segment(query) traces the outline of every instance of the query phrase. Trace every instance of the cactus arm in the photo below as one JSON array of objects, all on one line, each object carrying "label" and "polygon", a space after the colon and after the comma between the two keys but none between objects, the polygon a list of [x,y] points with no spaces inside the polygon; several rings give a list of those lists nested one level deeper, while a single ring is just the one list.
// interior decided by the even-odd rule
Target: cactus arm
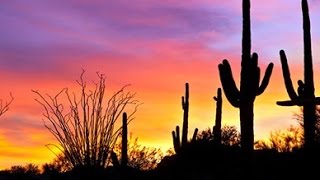
[{"label": "cactus arm", "polygon": [[221,88],[218,88],[217,92],[217,96],[215,96],[213,97],[215,101],[219,101],[220,102],[221,101],[222,103],[222,96],[221,98],[222,94]]},{"label": "cactus arm", "polygon": [[179,126],[176,126],[176,131],[172,131],[172,134],[174,149],[177,154],[179,152],[181,147],[180,140],[180,131]]},{"label": "cactus arm", "polygon": [[276,104],[280,106],[296,106],[297,104],[297,102],[295,101],[290,100],[286,101],[277,101]]},{"label": "cactus arm", "polygon": [[269,64],[265,72],[265,74],[262,81],[261,80],[261,84],[258,89],[257,94],[257,95],[261,95],[265,90],[269,83],[271,76],[274,64],[273,63],[269,63]]},{"label": "cactus arm", "polygon": [[249,78],[253,78],[252,83],[250,83],[250,89],[255,89],[255,93],[252,93],[252,96],[256,96],[256,93],[259,87],[260,77],[260,68],[258,66],[258,55],[257,53],[253,53],[252,57],[251,58],[251,65],[250,69],[253,71],[252,74],[250,72]]},{"label": "cactus arm", "polygon": [[185,108],[185,99],[183,95],[181,98],[181,103],[183,111]]},{"label": "cactus arm", "polygon": [[299,99],[292,101],[294,100],[282,101],[277,101],[277,105],[284,106],[303,106],[304,103],[312,103],[316,105],[320,105],[320,97],[314,97],[316,98],[308,99]]},{"label": "cactus arm", "polygon": [[235,107],[239,107],[240,103],[239,105],[240,98],[239,100],[240,94],[240,93],[236,86],[232,73],[232,71],[230,65],[227,60],[223,60],[222,64],[219,64],[219,68],[220,80],[222,84],[223,89],[228,100],[231,104],[231,105]]},{"label": "cactus arm", "polygon": [[295,100],[298,99],[298,96],[295,91],[293,87],[292,81],[290,75],[289,66],[288,68],[287,58],[284,50],[281,50],[280,52],[280,56],[282,68],[283,77],[284,79],[287,92],[291,100]]}]

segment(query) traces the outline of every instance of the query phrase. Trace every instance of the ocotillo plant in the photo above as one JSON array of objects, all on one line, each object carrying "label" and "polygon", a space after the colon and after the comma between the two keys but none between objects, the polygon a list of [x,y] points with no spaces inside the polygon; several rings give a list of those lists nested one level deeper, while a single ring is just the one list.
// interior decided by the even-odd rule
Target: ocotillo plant
[{"label": "ocotillo plant", "polygon": [[260,85],[260,69],[258,66],[258,55],[254,52],[251,57],[251,40],[250,17],[250,0],[243,0],[242,9],[243,7],[243,20],[242,43],[241,77],[240,84],[240,90],[238,90],[233,77],[231,68],[229,63],[226,59],[218,66],[219,68],[220,78],[224,92],[229,102],[235,107],[240,109],[240,117],[241,139],[241,146],[242,150],[246,153],[250,153],[253,151],[254,137],[254,103],[256,96],[261,95],[266,88],[269,82],[272,72],[273,67],[273,63],[269,64],[266,70],[265,75]]},{"label": "ocotillo plant", "polygon": [[277,104],[281,106],[303,106],[304,130],[305,148],[308,149],[312,147],[314,142],[315,135],[316,109],[316,105],[320,105],[320,99],[315,97],[314,92],[315,91],[314,86],[313,72],[312,57],[311,43],[310,20],[307,0],[302,0],[302,5],[304,40],[304,83],[302,80],[298,80],[298,86],[297,93],[295,92],[290,75],[290,72],[288,67],[287,58],[284,50],[280,50],[280,56],[282,67],[283,76],[287,92],[291,100],[287,101],[278,101]]},{"label": "ocotillo plant", "polygon": [[[188,142],[188,136],[187,138],[188,132],[188,126],[189,100],[189,85],[187,82],[185,85],[185,96],[182,96],[182,100],[183,118],[183,125],[181,141],[180,143],[180,130],[179,126],[176,126],[176,130],[174,131],[172,131],[172,135],[173,141],[174,149],[176,153],[180,152],[181,148],[185,146]],[[198,131],[197,127],[194,132],[192,140],[194,141],[196,137]]]},{"label": "ocotillo plant", "polygon": [[217,92],[217,96],[214,96],[213,98],[216,102],[216,109],[215,120],[215,124],[213,128],[214,141],[219,144],[221,144],[221,127],[222,111],[222,97],[221,88],[218,88]]},{"label": "ocotillo plant", "polygon": [[127,124],[128,118],[127,120],[127,115],[124,111],[123,115],[122,124],[122,138],[121,155],[121,165],[122,167],[126,167],[128,163],[128,140],[127,142],[128,132]]}]

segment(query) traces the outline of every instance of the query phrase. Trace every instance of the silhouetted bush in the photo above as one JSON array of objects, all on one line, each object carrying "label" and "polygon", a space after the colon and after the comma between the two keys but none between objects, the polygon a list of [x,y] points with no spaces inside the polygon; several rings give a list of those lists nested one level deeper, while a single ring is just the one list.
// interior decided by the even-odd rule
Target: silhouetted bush
[{"label": "silhouetted bush", "polygon": [[[143,170],[151,170],[156,168],[158,164],[162,159],[164,155],[160,148],[155,148],[151,147],[143,146],[138,143],[138,138],[132,139],[132,133],[128,142],[128,166],[136,169]],[[114,152],[119,156],[116,158],[120,159],[121,149],[121,143],[119,143],[115,145]]]},{"label": "silhouetted bush", "polygon": [[292,126],[285,130],[278,130],[271,132],[268,141],[258,140],[260,141],[255,142],[255,148],[260,150],[271,149],[275,150],[278,152],[291,152],[298,149],[302,148],[303,144],[303,131],[300,127],[296,127]]},{"label": "silhouetted bush", "polygon": [[[226,125],[221,128],[221,144],[229,146],[240,146],[240,142],[241,136],[239,132],[235,126],[230,126]],[[208,129],[198,133],[197,137],[197,141],[214,141],[214,134],[209,127]]]},{"label": "silhouetted bush", "polygon": [[[122,113],[128,106],[133,105],[133,108],[131,112],[128,116],[128,122],[132,121],[132,115],[137,111],[138,101],[134,99],[135,95],[125,90],[126,86],[123,87],[115,93],[106,101],[105,94],[105,76],[102,74],[98,74],[99,82],[93,84],[94,88],[92,90],[88,89],[88,84],[83,80],[84,70],[78,82],[80,89],[79,94],[69,92],[66,87],[57,94],[53,96],[48,95],[44,96],[39,91],[33,91],[39,98],[35,100],[40,103],[44,108],[45,126],[59,142],[59,145],[52,145],[61,150],[68,162],[74,167],[106,167],[110,164],[109,156],[118,138],[121,128],[116,127],[116,123]],[[63,98],[68,99],[65,104]]]}]

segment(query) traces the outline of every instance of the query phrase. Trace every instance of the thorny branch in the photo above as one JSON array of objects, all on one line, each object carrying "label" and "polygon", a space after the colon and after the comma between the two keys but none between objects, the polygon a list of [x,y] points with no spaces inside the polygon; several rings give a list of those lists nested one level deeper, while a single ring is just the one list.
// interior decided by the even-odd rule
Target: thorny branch
[{"label": "thorny branch", "polygon": [[87,166],[104,167],[108,165],[109,161],[109,155],[113,148],[121,131],[121,127],[117,127],[116,124],[120,116],[129,106],[133,106],[128,114],[129,123],[132,119],[140,103],[135,98],[135,93],[126,92],[126,88],[130,85],[126,85],[117,91],[105,102],[105,75],[97,73],[100,82],[94,84],[93,90],[88,90],[87,85],[83,78],[84,70],[77,82],[81,89],[79,98],[76,93],[70,93],[67,88],[62,89],[61,91],[54,96],[48,95],[49,94],[43,95],[39,91],[31,90],[38,96],[35,100],[44,107],[44,111],[43,115],[45,118],[44,125],[53,135],[57,139],[66,159],[74,166]]}]

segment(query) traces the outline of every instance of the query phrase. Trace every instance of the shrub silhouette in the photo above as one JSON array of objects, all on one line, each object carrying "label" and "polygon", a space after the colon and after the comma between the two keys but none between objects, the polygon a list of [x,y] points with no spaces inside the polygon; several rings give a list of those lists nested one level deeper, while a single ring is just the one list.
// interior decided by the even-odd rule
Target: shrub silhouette
[{"label": "shrub silhouette", "polygon": [[[161,150],[160,148],[156,148],[144,146],[140,144],[139,145],[138,138],[133,139],[131,134],[129,139],[128,142],[128,166],[139,170],[151,170],[156,168],[159,162],[160,162],[164,155]],[[119,143],[115,145],[114,152],[117,159],[121,157],[118,157],[118,154],[121,154],[121,150],[122,148],[120,143]]]},{"label": "shrub silhouette", "polygon": [[[154,169],[162,158],[162,153],[160,149],[153,148],[149,148],[144,146],[142,148],[137,142],[137,138],[131,145],[128,141],[127,114],[123,112],[122,127],[122,133],[121,144],[122,145],[118,144],[115,146],[111,155],[112,162],[114,167],[120,167],[120,165],[122,169],[126,169],[128,167],[137,168],[135,169],[143,170],[147,170]],[[121,163],[119,162],[117,154],[121,154]]]},{"label": "shrub silhouette", "polygon": [[[233,126],[226,125],[221,128],[221,144],[227,146],[240,146],[240,142],[241,136],[236,127],[234,126]],[[215,137],[216,139],[216,137],[213,131],[212,133],[210,128],[207,129],[202,131],[197,135],[197,141],[203,141],[216,142]]]},{"label": "shrub silhouette", "polygon": [[291,152],[295,150],[297,150],[301,148],[303,144],[303,137],[302,128],[298,127],[291,126],[285,130],[277,130],[270,133],[269,141],[264,141],[260,140],[255,143],[255,148],[257,149],[264,150],[268,149],[271,150],[275,150],[278,152]]},{"label": "shrub silhouette", "polygon": [[[223,136],[228,134],[239,135],[237,132],[235,127],[229,128],[232,126],[224,126],[221,130],[221,135],[222,143],[220,144],[216,143],[214,139],[215,137],[213,133],[210,128],[204,131],[199,132],[195,140],[188,143],[181,152],[173,155],[164,157],[158,166],[157,171],[156,171],[161,178],[160,179],[174,178],[183,179],[201,179],[218,178],[222,177],[226,179],[236,178],[235,173],[233,173],[234,167],[240,167],[240,155],[239,141],[240,137],[236,138],[233,136],[229,136],[231,139],[228,140]],[[228,133],[224,132],[229,130],[233,131]],[[234,139],[238,139],[238,141],[234,143]],[[232,164],[232,167],[229,166]]]},{"label": "shrub silhouette", "polygon": [[302,0],[303,25],[304,43],[304,83],[302,80],[298,80],[298,89],[296,93],[293,87],[288,66],[287,59],[284,49],[280,51],[280,56],[282,67],[283,76],[287,92],[291,100],[287,101],[278,101],[277,104],[281,106],[303,106],[303,119],[304,132],[305,148],[310,151],[315,144],[315,140],[316,106],[320,104],[320,98],[318,97],[316,98],[314,94],[315,89],[314,88],[313,70],[311,42],[310,23],[308,4],[307,0]]},{"label": "shrub silhouette", "polygon": [[253,150],[254,140],[254,111],[254,103],[256,96],[260,95],[263,93],[267,86],[272,73],[273,65],[271,62],[266,69],[265,75],[260,85],[260,69],[258,66],[258,55],[254,52],[251,57],[251,40],[250,17],[250,0],[243,0],[243,22],[242,41],[241,72],[240,89],[238,90],[235,83],[230,65],[228,60],[224,60],[218,67],[219,67],[220,78],[224,92],[228,100],[231,104],[233,106],[240,109],[240,116],[241,138],[241,147],[243,151],[247,156],[251,156]]},{"label": "shrub silhouette", "polygon": [[38,166],[34,164],[30,163],[27,163],[27,164],[23,166],[21,165],[17,165],[11,166],[11,168],[5,171],[6,173],[1,176],[0,175],[0,179],[20,179],[33,180],[40,179],[40,170]]},{"label": "shrub silhouette", "polygon": [[72,166],[64,156],[64,154],[62,153],[58,154],[56,156],[51,162],[43,164],[42,166],[42,170],[44,174],[58,173],[62,173],[67,172],[72,170]]}]

